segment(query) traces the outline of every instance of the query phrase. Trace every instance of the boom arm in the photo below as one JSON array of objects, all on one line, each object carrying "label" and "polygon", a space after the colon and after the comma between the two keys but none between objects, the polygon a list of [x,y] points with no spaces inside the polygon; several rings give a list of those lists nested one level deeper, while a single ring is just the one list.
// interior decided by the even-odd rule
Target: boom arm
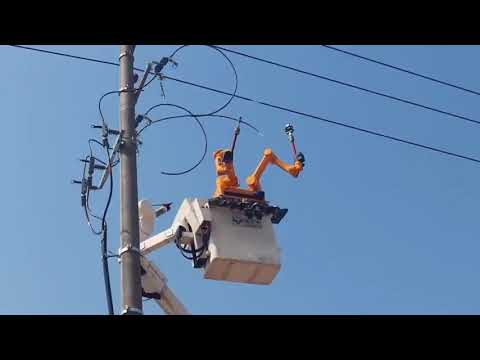
[{"label": "boom arm", "polygon": [[168,315],[188,315],[190,314],[186,308],[170,289],[167,284],[167,279],[163,273],[151,262],[145,257],[141,257],[141,265],[144,272],[142,275],[142,287],[145,292],[157,295],[158,296],[154,298],[157,303],[164,311]]},{"label": "boom arm", "polygon": [[260,179],[269,164],[275,164],[283,170],[287,172],[294,177],[298,177],[299,173],[303,170],[303,162],[297,159],[293,165],[288,164],[281,160],[273,153],[272,149],[268,148],[265,149],[263,157],[254,172],[247,179],[247,185],[250,190],[256,192],[260,191],[261,189]]}]

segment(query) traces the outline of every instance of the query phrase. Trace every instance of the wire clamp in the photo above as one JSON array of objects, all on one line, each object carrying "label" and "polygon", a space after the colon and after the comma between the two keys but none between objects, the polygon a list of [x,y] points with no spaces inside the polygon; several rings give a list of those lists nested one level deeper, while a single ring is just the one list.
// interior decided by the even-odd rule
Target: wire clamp
[{"label": "wire clamp", "polygon": [[150,126],[153,122],[153,120],[147,116],[145,115],[143,115],[143,118],[147,121],[147,125]]},{"label": "wire clamp", "polygon": [[130,244],[124,247],[119,249],[119,253],[118,254],[120,258],[124,253],[129,252],[131,251],[139,254],[140,256],[141,254],[140,250],[136,247],[135,247]]},{"label": "wire clamp", "polygon": [[123,310],[122,309],[121,315],[126,315],[130,314],[143,315],[143,311],[137,308],[133,307],[126,306]]}]

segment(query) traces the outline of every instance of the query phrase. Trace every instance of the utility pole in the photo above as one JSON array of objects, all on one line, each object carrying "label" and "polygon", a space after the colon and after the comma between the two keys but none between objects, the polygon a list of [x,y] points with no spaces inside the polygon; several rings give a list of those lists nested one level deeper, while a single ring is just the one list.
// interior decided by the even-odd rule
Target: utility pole
[{"label": "utility pole", "polygon": [[121,45],[119,60],[120,64],[120,128],[122,139],[119,151],[120,155],[120,212],[120,238],[121,246],[119,251],[121,266],[122,313],[126,315],[143,315],[142,304],[142,296],[139,230],[138,199],[137,172],[137,143],[135,125],[135,108],[136,96],[134,92],[133,67],[134,58],[133,54],[135,45]]}]

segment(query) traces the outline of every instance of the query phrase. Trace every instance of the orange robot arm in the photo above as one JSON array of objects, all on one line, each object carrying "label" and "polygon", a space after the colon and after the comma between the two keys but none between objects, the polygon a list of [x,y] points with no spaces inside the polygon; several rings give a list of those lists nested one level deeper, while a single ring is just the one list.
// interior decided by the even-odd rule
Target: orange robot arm
[{"label": "orange robot arm", "polygon": [[261,186],[260,181],[261,177],[269,164],[275,164],[283,170],[287,172],[294,177],[298,177],[299,173],[303,170],[304,165],[302,160],[297,159],[293,165],[286,163],[278,158],[269,147],[264,151],[264,155],[254,172],[247,179],[247,185],[250,191],[256,192],[261,191]]}]

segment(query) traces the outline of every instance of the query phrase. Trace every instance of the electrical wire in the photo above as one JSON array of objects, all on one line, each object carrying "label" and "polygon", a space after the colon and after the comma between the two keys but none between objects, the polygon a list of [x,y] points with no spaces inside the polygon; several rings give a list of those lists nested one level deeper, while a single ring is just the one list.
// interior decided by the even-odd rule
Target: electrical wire
[{"label": "electrical wire", "polygon": [[217,114],[213,115],[204,115],[210,117],[215,117],[220,118],[229,119],[237,123],[237,124],[240,123],[245,125],[255,131],[259,136],[263,136],[263,134],[260,130],[250,123],[241,119],[230,116],[224,115]]},{"label": "electrical wire", "polygon": [[108,168],[110,172],[110,188],[108,200],[104,212],[102,220],[103,227],[102,246],[102,261],[104,276],[105,288],[109,315],[114,315],[112,295],[111,287],[110,283],[109,266],[108,262],[109,258],[107,253],[108,249],[107,238],[107,229],[106,216],[110,205],[113,192],[113,173],[111,165],[110,156],[108,145],[105,147],[107,155],[108,161]]},{"label": "electrical wire", "polygon": [[88,142],[90,153],[90,157],[92,157],[97,161],[101,163],[102,165],[107,166],[107,163],[98,158],[93,156],[93,150],[91,146],[91,143],[95,143],[103,147],[103,144],[97,140],[92,138],[88,140]]},{"label": "electrical wire", "polygon": [[[102,122],[102,125],[105,126],[106,124],[104,116],[102,111],[101,104],[104,98],[107,96],[114,94],[119,94],[125,92],[137,92],[144,91],[144,89],[159,75],[154,73],[154,77],[153,77],[141,87],[137,88],[121,90],[116,90],[105,93],[101,96],[98,103],[98,107]],[[152,74],[152,72],[149,73]]]},{"label": "electrical wire", "polygon": [[[108,260],[112,257],[109,253],[108,248],[108,228],[106,219],[113,193],[113,172],[112,170],[114,165],[111,162],[109,147],[108,142],[104,144],[95,139],[89,139],[88,144],[90,152],[90,156],[86,160],[92,158],[98,161],[106,167],[106,171],[109,171],[110,186],[108,198],[101,218],[93,213],[90,207],[90,188],[87,188],[87,192],[86,203],[84,208],[86,217],[91,229],[94,234],[102,236],[101,243],[102,265],[108,312],[109,315],[114,315],[112,291],[111,290],[109,267]],[[99,159],[93,155],[92,143],[101,146],[105,151],[108,163]],[[101,231],[96,231],[92,226],[90,220],[89,215],[101,220]],[[105,120],[101,111],[101,100],[99,102],[99,109],[103,124],[106,126]],[[101,99],[103,99],[104,97],[113,92],[110,92],[103,95]],[[86,162],[84,168],[84,178],[85,174]]]},{"label": "electrical wire", "polygon": [[[347,124],[322,118],[318,116],[287,108],[261,101],[252,99],[247,97],[236,94],[235,98],[283,111],[315,119],[339,126],[381,137],[394,141],[433,151],[457,158],[467,160],[478,163],[480,162],[478,159],[425,145],[411,141],[375,132],[370,130],[352,126]],[[23,46],[10,45],[20,48],[71,58],[117,66],[118,67],[118,63],[111,62],[90,58],[76,56],[64,53],[48,51],[40,49]],[[228,92],[203,85],[164,75],[163,78],[187,85],[213,92],[230,96],[234,95]],[[137,71],[143,71],[142,69],[135,67],[133,68]]]},{"label": "electrical wire", "polygon": [[[112,94],[118,94],[122,92],[120,91],[116,90],[114,91],[110,91],[103,94],[100,98],[98,102],[98,108],[101,118],[103,127],[107,125],[102,111],[101,104],[104,98]],[[126,91],[125,89],[124,91]]]},{"label": "electrical wire", "polygon": [[106,295],[108,312],[109,315],[114,315],[113,302],[111,287],[110,281],[109,266],[108,261],[111,256],[107,255],[107,251],[108,247],[107,242],[107,226],[105,222],[101,243],[102,267],[104,275],[104,279]]},{"label": "electrical wire", "polygon": [[[230,66],[233,72],[235,81],[235,84],[233,92],[227,102],[217,109],[206,114],[201,114],[205,116],[212,115],[216,114],[225,109],[233,100],[234,99],[238,89],[238,76],[237,71],[233,63],[227,55],[220,49],[214,46],[210,45],[200,45],[215,50],[219,53],[226,59]],[[182,45],[173,52],[170,57],[171,59],[181,50],[187,47],[193,45]]]},{"label": "electrical wire", "polygon": [[373,90],[350,83],[328,77],[283,64],[251,55],[246,53],[225,48],[218,46],[215,47],[225,51],[258,61],[303,74],[351,88],[375,95],[421,108],[466,121],[480,125],[480,121],[448,111],[437,108],[388,94]]},{"label": "electrical wire", "polygon": [[[240,123],[245,125],[255,131],[258,135],[263,136],[263,135],[260,131],[260,130],[250,123],[241,119],[238,119],[231,116],[215,114],[216,115],[195,115],[198,117],[213,117],[229,119],[237,123],[240,122]],[[155,120],[150,120],[149,118],[149,122],[140,129],[137,133],[137,135],[140,135],[143,131],[143,130],[156,123],[162,122],[168,120],[180,118],[191,117],[191,115],[178,115],[174,116],[170,116]]]},{"label": "electrical wire", "polygon": [[[165,103],[154,105],[145,112],[144,116],[148,119],[148,114],[154,109],[161,106],[170,106],[179,108],[189,113],[190,114],[185,116],[170,117],[157,120],[155,124],[165,120],[183,117],[193,117],[199,125],[203,133],[205,142],[204,151],[200,160],[192,167],[186,170],[179,172],[160,172],[164,175],[183,175],[192,171],[202,163],[206,155],[208,147],[208,139],[204,128],[198,118],[201,117],[214,116],[219,112],[225,109],[232,101],[235,97],[238,89],[238,75],[235,67],[233,63],[226,54],[213,46],[205,45],[208,47],[220,53],[228,62],[233,72],[234,76],[235,84],[233,92],[227,102],[215,110],[204,114],[195,114],[183,107],[173,104],[163,104]],[[171,55],[169,59],[172,60],[175,55],[181,50],[191,45],[183,45],[176,49]],[[137,133],[137,137],[143,130],[155,122],[151,121],[144,127]],[[253,125],[248,124],[248,126],[256,130],[260,133]],[[219,116],[217,117],[231,118],[227,116]]]},{"label": "electrical wire", "polygon": [[[94,218],[95,218],[100,221],[102,221],[102,219],[101,217],[94,214],[90,207],[90,189],[87,190],[86,199],[86,209],[88,212],[88,214]],[[102,231],[103,230],[98,230],[100,231],[94,231],[92,232],[96,235],[100,235]]]},{"label": "electrical wire", "polygon": [[[377,95],[382,96],[426,109],[467,121],[479,124],[480,122],[476,120],[460,115],[438,109],[418,103],[388,95],[347,83],[295,68],[268,60],[259,58],[248,54],[218,46],[211,45],[210,47],[236,54],[242,56],[249,57],[255,60],[260,61],[301,73],[323,79],[328,81],[332,81],[342,85],[348,86]],[[401,71],[436,82],[444,85],[453,87],[473,94],[480,95],[479,92],[472,90],[428,76],[395,66],[372,59],[327,45],[322,46],[370,61]],[[119,63],[78,56],[69,54],[24,46],[16,45],[10,45],[10,46],[38,52],[50,54],[99,63],[110,65],[119,66]],[[135,67],[133,68],[137,71],[143,71],[142,69]],[[232,94],[229,94],[234,98],[237,97]],[[167,77],[165,77],[172,80],[175,78]]]},{"label": "electrical wire", "polygon": [[100,235],[102,234],[102,230],[96,231],[93,227],[91,223],[89,212],[88,212],[86,207],[84,207],[85,214],[87,221],[88,224],[91,230],[94,235]]},{"label": "electrical wire", "polygon": [[[73,59],[83,60],[98,63],[109,65],[120,66],[120,64],[115,62],[105,61],[91,58],[87,57],[78,56],[64,53],[35,48],[26,46],[18,45],[10,45],[10,46],[27,50],[35,51],[48,54],[72,58]],[[130,90],[122,90],[120,91],[112,91],[105,94],[100,98],[99,103],[99,109],[103,124],[104,122],[104,117],[101,108],[101,102],[105,96],[117,93],[125,92]],[[149,72],[155,75],[152,79],[142,86],[142,88],[134,88],[129,91],[142,91],[156,78],[156,74]],[[141,72],[145,70],[137,68],[134,69]]]},{"label": "electrical wire", "polygon": [[[166,121],[166,120],[177,119],[181,118],[192,117],[192,115],[178,115],[174,116],[170,116],[155,120],[152,120],[147,117],[149,121],[146,125],[137,132],[137,137],[147,128],[154,124]],[[260,136],[264,136],[262,134],[256,127],[245,121],[237,119],[233,117],[224,115],[197,115],[197,117],[203,116],[223,118],[230,119],[238,123],[239,121],[244,124],[256,131]],[[204,152],[201,159],[197,163],[195,166],[181,173],[184,174],[193,170],[203,161],[206,155],[207,148],[208,146],[208,142],[205,131],[203,130],[205,138],[205,145]],[[162,171],[161,173],[165,175],[171,175],[171,173],[167,173]]]},{"label": "electrical wire", "polygon": [[[90,150],[92,150],[90,145],[91,141],[103,147],[106,153],[108,164],[104,163],[106,166],[106,171],[109,171],[110,186],[108,198],[107,202],[105,206],[102,218],[102,238],[101,242],[102,264],[104,279],[108,311],[109,315],[114,315],[112,294],[110,282],[109,267],[108,261],[111,256],[108,255],[108,231],[106,219],[113,193],[113,167],[111,161],[108,141],[104,144],[94,139],[90,139],[89,142]],[[101,101],[107,96],[115,93],[119,93],[127,91],[135,91],[135,89],[130,90],[112,91],[106,93],[101,96],[98,103],[98,107],[102,122],[102,126],[108,130],[108,127],[101,109]],[[136,89],[141,91],[145,86],[140,89]],[[108,131],[106,135],[108,138]]]},{"label": "electrical wire", "polygon": [[64,53],[35,48],[26,46],[18,45],[8,45],[10,46],[23,49],[40,52],[43,53],[51,54],[76,59],[105,64],[119,66],[119,64],[114,62],[100,60],[91,58],[78,56]]},{"label": "electrical wire", "polygon": [[[119,67],[121,65],[117,62],[114,62],[101,60],[88,57],[84,57],[65,53],[36,48],[20,45],[9,45],[9,46],[18,48],[26,50],[34,51],[47,54],[60,56],[74,59],[81,60],[108,65],[111,65]],[[139,72],[145,72],[141,69],[136,67],[133,69]],[[154,74],[153,71],[149,73]],[[146,87],[145,84],[142,89]]]},{"label": "electrical wire", "polygon": [[[104,278],[108,310],[109,316],[114,314],[109,272],[108,263],[107,246],[107,229],[106,216],[110,203],[113,190],[113,180],[111,175],[110,177],[110,192],[108,201],[102,218],[99,217],[92,212],[89,205],[90,195],[90,188],[87,186],[86,202],[84,208],[86,218],[92,232],[96,235],[101,235],[102,237],[101,243],[102,263]],[[98,231],[94,229],[90,219],[90,215],[102,221],[101,230]],[[84,160],[88,161],[91,157],[106,165],[106,163],[93,156],[93,150],[91,147],[91,142],[95,142],[100,143],[93,139],[88,140],[90,151],[90,155]],[[84,165],[83,179],[85,179],[86,161]],[[107,154],[109,159],[109,154],[108,147],[106,147]]]},{"label": "electrical wire", "polygon": [[[216,114],[225,109],[234,99],[238,89],[238,74],[235,67],[233,63],[228,56],[219,49],[214,46],[208,45],[203,45],[214,50],[221,54],[225,58],[229,64],[233,72],[234,76],[235,83],[233,92],[228,100],[221,106],[215,110],[205,114],[199,114],[196,116],[207,116]],[[113,94],[118,94],[122,92],[129,91],[127,90],[118,90],[116,91],[111,91],[106,93],[100,98],[98,106],[102,121],[102,124],[105,125],[105,121],[101,107],[101,103],[106,96]],[[150,73],[155,75],[151,79],[140,88],[134,89],[130,91],[143,91],[153,80],[160,75],[150,71]],[[178,48],[171,54],[170,59],[172,59],[180,50],[192,45],[183,45]],[[193,169],[189,170],[186,170],[186,172],[180,172],[176,173],[166,174],[164,175],[181,175],[188,172],[192,171]],[[59,53],[53,52],[49,52],[54,54],[59,55]],[[136,71],[140,69],[135,68]]]},{"label": "electrical wire", "polygon": [[[204,146],[203,153],[200,159],[197,163],[188,169],[183,171],[177,172],[171,172],[161,171],[161,174],[166,175],[175,176],[187,174],[197,168],[203,161],[207,153],[208,145],[208,138],[205,130],[203,125],[200,121],[197,115],[194,114],[189,110],[184,107],[178,105],[172,104],[164,103],[162,104],[158,104],[149,108],[143,116],[148,119],[148,114],[156,108],[164,106],[174,107],[182,110],[188,113],[190,115],[185,115],[182,117],[192,117],[196,121],[200,128],[202,132],[204,139]],[[148,125],[141,129],[142,130],[136,135],[138,136],[144,129],[150,125]],[[151,120],[150,123],[154,123]]]},{"label": "electrical wire", "polygon": [[109,177],[110,181],[110,186],[108,199],[105,208],[102,219],[102,223],[105,223],[106,219],[106,215],[108,211],[111,201],[113,193],[113,173],[111,165],[110,156],[110,152],[108,148],[108,146],[105,146],[106,153],[108,157],[108,168],[110,173]]},{"label": "electrical wire", "polygon": [[[177,233],[174,242],[177,248],[179,249],[182,256],[183,257],[188,260],[194,260],[194,258],[198,258],[200,257],[206,252],[207,248],[206,243],[203,243],[203,244],[200,248],[193,250],[186,248],[190,245],[182,244],[178,241],[180,240],[179,233]],[[191,256],[187,255],[189,254],[193,255]]]},{"label": "electrical wire", "polygon": [[[98,159],[102,163],[106,166],[106,171],[110,171],[110,188],[107,202],[104,209],[103,214],[101,218],[92,213],[90,214],[101,221],[101,231],[95,231],[90,224],[90,226],[95,235],[102,235],[101,243],[102,265],[107,303],[108,311],[109,315],[114,315],[112,294],[110,280],[108,259],[111,257],[108,253],[108,228],[106,219],[113,193],[113,175],[109,149],[108,144],[104,145],[95,139],[89,139],[90,157],[97,158],[93,156],[93,150],[91,147],[91,143],[95,143],[101,145],[105,150],[108,161],[108,164]],[[88,215],[91,212],[89,202],[90,189],[87,189],[87,199],[85,209],[85,213],[87,217],[87,221],[91,224]]]},{"label": "electrical wire", "polygon": [[351,56],[370,62],[392,69],[412,75],[421,78],[453,88],[476,95],[480,95],[480,92],[466,88],[465,87],[448,82],[410,70],[393,65],[374,59],[365,56],[332,46],[328,45],[320,45],[326,48],[332,50]]},{"label": "electrical wire", "polygon": [[[226,108],[231,102],[234,99],[238,89],[238,74],[235,67],[233,63],[228,56],[219,49],[214,46],[208,45],[203,45],[218,52],[226,59],[230,66],[233,72],[234,76],[235,83],[233,92],[227,102],[226,102],[221,106],[217,109],[207,113],[203,114],[195,114],[197,117],[214,115]],[[170,56],[169,59],[173,59],[174,56],[181,50],[187,47],[193,45],[182,45],[175,50]],[[145,114],[146,116],[149,112],[158,106],[156,105],[149,108]],[[164,77],[164,75],[161,76]]]},{"label": "electrical wire", "polygon": [[[142,91],[148,86],[158,77],[159,77],[159,74],[154,73],[156,72],[149,71],[148,75],[152,74],[155,75],[140,88],[138,88],[134,91]],[[146,70],[142,71],[145,72],[145,71]]]},{"label": "electrical wire", "polygon": [[[293,109],[250,98],[236,94],[236,98],[255,103],[263,106],[306,117],[318,120],[339,126],[381,137],[394,141],[429,150],[462,159],[480,163],[480,160],[472,157],[463,155],[438,148],[392,136],[382,133],[351,125],[341,122],[332,120]],[[227,95],[231,95],[231,94],[222,90],[216,89],[180,79],[164,76],[167,79],[187,85],[192,86],[213,92]]]},{"label": "electrical wire", "polygon": [[[160,172],[164,175],[182,175],[194,170],[195,168],[199,166],[204,159],[205,158],[208,146],[208,141],[205,130],[202,125],[202,131],[204,135],[205,143],[204,151],[200,160],[191,168],[182,172],[178,173],[170,173],[162,171]],[[179,115],[166,117],[159,119],[155,120],[151,120],[151,119],[144,115],[148,119],[148,123],[144,126],[136,133],[138,137],[144,130],[152,125],[169,120],[183,118],[192,117],[192,115]],[[224,115],[196,115],[198,122],[198,117],[202,116],[205,117],[214,117],[230,119],[236,122],[236,123],[240,122],[244,124],[257,132],[260,136],[264,136],[256,127],[245,121],[237,119],[233,117]]]}]

